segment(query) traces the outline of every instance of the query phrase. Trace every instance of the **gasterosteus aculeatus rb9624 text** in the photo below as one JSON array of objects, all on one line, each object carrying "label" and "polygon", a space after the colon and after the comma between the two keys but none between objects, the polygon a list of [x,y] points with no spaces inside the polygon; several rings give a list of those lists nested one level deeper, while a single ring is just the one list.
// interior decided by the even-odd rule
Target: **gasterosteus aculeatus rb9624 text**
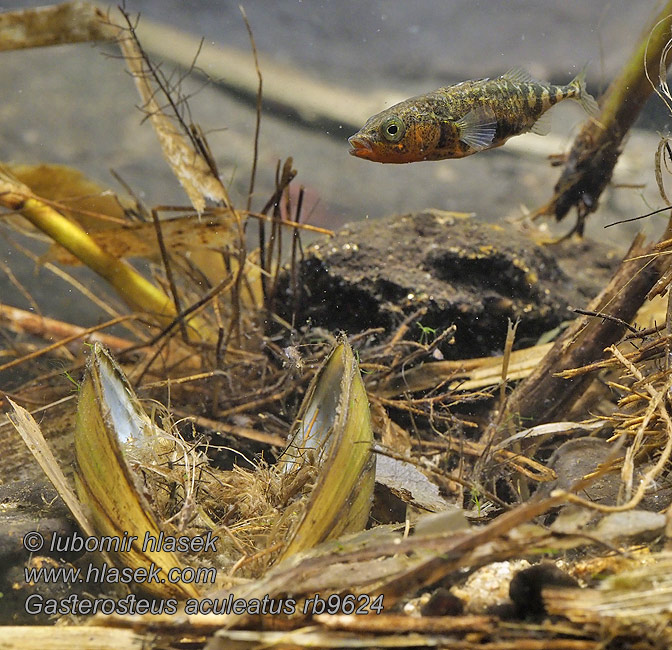
[{"label": "gasterosteus aculeatus rb9624 text", "polygon": [[399,103],[371,117],[360,131],[349,138],[352,155],[372,161],[384,163],[402,163],[463,157],[503,145],[509,138],[529,131],[543,135],[548,132],[549,126],[544,113],[557,103],[566,99],[575,99],[592,115],[597,111],[597,102],[585,89],[585,69],[566,86],[558,86],[535,81],[526,71],[515,68],[496,78],[461,82]]}]

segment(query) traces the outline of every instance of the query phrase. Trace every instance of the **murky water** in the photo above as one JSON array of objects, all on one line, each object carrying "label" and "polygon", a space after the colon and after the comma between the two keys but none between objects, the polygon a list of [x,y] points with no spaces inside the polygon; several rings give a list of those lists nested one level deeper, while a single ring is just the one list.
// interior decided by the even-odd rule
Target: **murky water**
[{"label": "murky water", "polygon": [[[588,87],[597,95],[624,61],[659,2],[652,0],[543,1],[494,3],[484,0],[385,2],[378,0],[245,2],[260,54],[291,68],[297,74],[364,97],[381,96],[380,110],[391,102],[461,79],[497,74],[516,64],[527,68],[538,77],[565,83],[589,60]],[[559,172],[549,166],[545,156],[566,150],[584,114],[577,105],[554,108],[554,127],[550,137],[522,136],[518,145],[464,159],[393,166],[376,164],[350,157],[346,140],[354,126],[333,129],[321,124],[301,125],[281,111],[268,110],[263,114],[255,208],[265,203],[272,189],[276,162],[291,155],[298,173],[297,184],[306,186],[305,215],[315,224],[335,228],[349,221],[433,208],[476,213],[478,219],[497,221],[522,214],[521,207],[532,210],[547,200]],[[114,167],[149,205],[186,203],[185,196],[163,160],[153,132],[135,107],[138,97],[121,61],[110,57],[112,48],[80,45],[4,53],[0,76],[4,87],[13,89],[0,101],[0,133],[4,158],[27,162],[59,162],[75,166],[105,184],[117,187],[108,170]],[[209,133],[211,149],[235,197],[242,202],[247,191],[255,118],[252,104],[209,85],[190,101],[195,120]],[[127,8],[148,20],[163,21],[195,36],[250,52],[248,37],[236,2],[127,1]],[[614,178],[621,183],[646,185],[644,189],[611,189],[604,196],[602,209],[591,221],[590,232],[604,238],[603,224],[615,218],[637,215],[659,206],[652,161],[658,137],[652,133],[631,138],[626,153],[632,153],[627,167]],[[2,258],[11,262],[19,279],[39,291],[42,280],[36,281],[33,264],[16,263],[17,254],[3,244]],[[24,298],[2,278],[4,300],[26,307]],[[63,298],[48,288],[45,307],[59,314]],[[43,1],[0,3],[0,10],[41,5]],[[622,244],[631,237],[610,229],[607,236]],[[187,82],[187,90],[201,88],[202,79]],[[665,121],[658,117],[654,125],[660,129]],[[87,322],[90,312],[76,315]]]}]

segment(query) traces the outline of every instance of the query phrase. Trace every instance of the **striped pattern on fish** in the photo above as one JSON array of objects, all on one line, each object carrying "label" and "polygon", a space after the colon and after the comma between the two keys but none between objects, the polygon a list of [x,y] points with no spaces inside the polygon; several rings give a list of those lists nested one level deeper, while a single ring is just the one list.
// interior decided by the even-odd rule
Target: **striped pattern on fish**
[{"label": "striped pattern on fish", "polygon": [[591,116],[597,112],[597,102],[585,89],[585,69],[567,85],[559,86],[536,81],[524,70],[512,69],[500,77],[461,82],[399,103],[371,117],[360,131],[349,138],[351,155],[380,163],[401,163],[464,157],[485,150],[501,146],[511,137],[530,131],[543,135],[548,132],[549,126],[544,114],[554,105],[566,99],[577,100]]}]

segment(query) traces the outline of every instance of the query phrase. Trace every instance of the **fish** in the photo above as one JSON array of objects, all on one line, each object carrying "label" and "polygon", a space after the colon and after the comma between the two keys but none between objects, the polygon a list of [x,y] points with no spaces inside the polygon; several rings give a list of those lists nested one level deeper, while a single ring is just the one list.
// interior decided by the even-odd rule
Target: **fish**
[{"label": "fish", "polygon": [[513,68],[499,77],[465,81],[405,100],[369,118],[364,127],[348,139],[351,155],[364,159],[382,163],[403,163],[460,158],[503,145],[509,138],[528,132],[544,135],[550,131],[550,121],[545,112],[559,102],[569,98],[578,102],[590,116],[595,115],[598,109],[597,101],[586,91],[585,68],[567,85],[559,86],[538,81],[522,68]]}]

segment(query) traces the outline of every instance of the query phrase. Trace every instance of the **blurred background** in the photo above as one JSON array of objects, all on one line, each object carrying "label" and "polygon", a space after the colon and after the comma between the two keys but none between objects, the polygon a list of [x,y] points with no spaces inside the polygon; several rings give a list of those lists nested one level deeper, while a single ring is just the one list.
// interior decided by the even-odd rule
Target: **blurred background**
[{"label": "blurred background", "polygon": [[[260,56],[266,96],[261,125],[258,173],[253,208],[261,209],[272,192],[277,161],[292,156],[298,175],[295,186],[306,186],[305,220],[334,230],[347,222],[432,208],[472,213],[479,219],[496,222],[521,218],[549,200],[560,169],[551,167],[547,156],[566,152],[585,114],[576,102],[566,102],[553,109],[553,128],[549,136],[523,135],[500,148],[463,159],[385,166],[349,156],[347,140],[369,116],[402,99],[462,80],[500,74],[513,66],[522,66],[540,79],[566,84],[588,62],[588,88],[597,97],[621,67],[663,3],[658,0],[543,0],[494,3],[489,0],[417,0],[413,2],[372,0],[276,0],[272,2],[243,2]],[[27,163],[51,162],[71,165],[105,185],[120,190],[109,169],[114,169],[148,205],[187,204],[186,197],[164,161],[150,124],[144,121],[135,87],[113,46],[84,44],[2,53],[0,115],[1,159]],[[228,79],[240,72],[254,78],[254,66],[248,34],[237,2],[160,0],[127,0],[125,9],[140,16],[140,37],[144,44],[142,26],[167,25],[178,32],[154,31],[146,50],[163,60],[163,73],[180,75],[197,52],[200,38],[204,39],[202,58],[196,62],[203,72],[183,81],[193,119],[205,130],[222,175],[238,204],[244,206],[252,158],[255,121],[254,95]],[[624,248],[640,226],[656,232],[666,217],[604,230],[605,224],[663,207],[654,178],[654,154],[669,117],[662,102],[654,96],[626,145],[625,154],[596,214],[589,220],[588,235]],[[0,237],[0,256],[26,284],[39,285],[43,272],[31,263],[19,261],[10,244]],[[45,298],[55,312],[77,308],[69,286],[62,293],[50,288]],[[2,300],[23,308],[28,303],[4,278],[0,278]],[[0,11],[44,5],[44,0],[0,3]],[[97,316],[89,310],[67,318],[85,324]],[[568,232],[575,218],[572,213],[553,233]],[[228,47],[213,63],[206,52]]]}]

